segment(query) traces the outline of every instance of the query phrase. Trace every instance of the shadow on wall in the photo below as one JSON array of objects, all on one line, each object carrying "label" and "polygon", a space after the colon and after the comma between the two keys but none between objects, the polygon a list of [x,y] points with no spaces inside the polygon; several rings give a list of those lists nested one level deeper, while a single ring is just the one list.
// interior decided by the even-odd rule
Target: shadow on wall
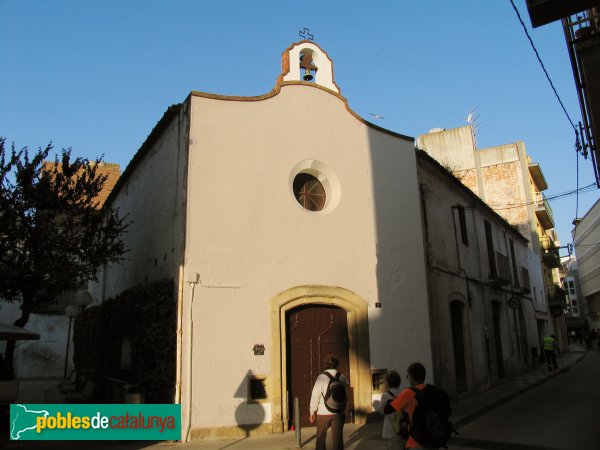
[{"label": "shadow on wall", "polygon": [[[234,398],[243,400],[237,407],[235,413],[235,419],[237,426],[245,432],[245,437],[249,437],[251,431],[259,427],[265,421],[266,415],[262,404],[257,400],[247,400],[253,397],[261,397],[266,398],[266,394],[262,380],[255,377],[253,372],[249,370],[234,394]],[[257,391],[253,393],[253,389]],[[258,385],[260,387],[253,387]]]},{"label": "shadow on wall", "polygon": [[[386,355],[371,355],[376,368],[380,361],[389,361],[395,370],[404,371],[409,364],[415,361],[421,361],[428,369],[429,380],[433,380],[431,340],[430,333],[426,261],[416,156],[413,139],[406,136],[383,132],[369,126],[368,134],[371,169],[370,174],[373,188],[372,213],[375,227],[376,257],[377,264],[376,273],[379,296],[377,300],[381,304],[382,324],[393,322],[393,326],[370,326],[372,337],[383,344]],[[390,315],[394,316],[393,320],[389,319]]]},{"label": "shadow on wall", "polygon": [[[350,378],[351,396],[347,419],[364,423],[374,417],[373,404],[385,390],[384,379],[386,369],[393,369],[404,374],[408,365],[415,361],[422,361],[428,370],[428,381],[433,382],[425,262],[415,150],[411,139],[386,133],[368,126],[369,154],[361,156],[371,160],[372,170],[367,170],[367,177],[371,177],[373,195],[366,198],[364,205],[353,209],[358,223],[364,222],[364,216],[369,215],[374,223],[375,267],[366,267],[363,261],[348,261],[348,271],[375,271],[379,296],[371,299],[372,305],[354,293],[348,293],[348,298],[343,299],[345,289],[328,286],[306,286],[301,289],[314,289],[314,294],[300,293],[279,305],[279,312],[285,310],[287,322],[277,325],[282,328],[271,331],[272,336],[286,336],[289,341],[281,343],[280,353],[284,359],[273,365],[272,375],[282,372],[281,393],[274,392],[275,398],[266,400],[273,405],[272,416],[273,430],[281,423],[283,431],[291,429],[293,414],[292,398],[299,395],[301,415],[305,427],[309,412],[310,393],[316,379],[323,369],[322,364],[327,353],[340,353],[338,338],[328,333],[337,327],[337,316],[326,307],[346,312],[348,320],[343,341],[348,355],[346,365],[339,368]],[[248,436],[263,423],[266,417],[262,404],[247,400],[238,405],[235,414],[236,426]],[[310,314],[316,314],[308,331],[289,340],[292,330],[302,325],[290,316],[306,311],[307,307]],[[249,370],[233,396],[240,399],[250,399],[252,374]],[[292,346],[314,348],[315,352],[308,351],[296,359],[291,356]],[[275,358],[279,351],[272,347],[271,351]],[[324,294],[327,289],[332,290],[332,295]],[[279,389],[269,385],[271,392]],[[322,315],[318,315],[317,309],[322,309]]]}]

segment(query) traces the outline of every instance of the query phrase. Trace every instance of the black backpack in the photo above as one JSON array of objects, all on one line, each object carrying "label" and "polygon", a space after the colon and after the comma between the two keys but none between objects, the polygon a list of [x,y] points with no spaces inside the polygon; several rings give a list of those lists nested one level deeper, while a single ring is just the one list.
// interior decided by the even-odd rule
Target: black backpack
[{"label": "black backpack", "polygon": [[324,373],[329,379],[328,387],[325,394],[323,395],[324,399],[324,404],[327,410],[332,413],[342,413],[346,410],[347,401],[346,388],[344,383],[340,380],[339,375],[340,377],[339,371],[334,377],[329,372],[325,371]]},{"label": "black backpack", "polygon": [[442,447],[447,448],[447,444],[453,432],[455,432],[449,419],[451,412],[450,403],[450,399],[447,393],[442,389],[432,385],[427,385],[421,390],[415,388],[411,388],[415,393],[415,397],[417,404],[413,412],[410,427],[410,435],[420,444],[425,447]]}]

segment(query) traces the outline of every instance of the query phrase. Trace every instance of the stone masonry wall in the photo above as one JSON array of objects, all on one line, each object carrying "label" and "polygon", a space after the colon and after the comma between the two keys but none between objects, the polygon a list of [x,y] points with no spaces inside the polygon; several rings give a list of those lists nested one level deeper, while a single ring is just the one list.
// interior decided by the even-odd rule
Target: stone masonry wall
[{"label": "stone masonry wall", "polygon": [[491,207],[511,224],[517,228],[524,237],[529,238],[530,234],[526,202],[526,198],[523,186],[529,185],[523,182],[518,161],[482,167],[482,174],[486,200]]}]

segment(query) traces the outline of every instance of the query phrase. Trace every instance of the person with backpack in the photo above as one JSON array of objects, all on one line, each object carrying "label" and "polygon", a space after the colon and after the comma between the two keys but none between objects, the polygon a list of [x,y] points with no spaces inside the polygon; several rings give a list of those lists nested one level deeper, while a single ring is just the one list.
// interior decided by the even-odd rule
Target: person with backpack
[{"label": "person with backpack", "polygon": [[557,346],[556,341],[556,337],[553,333],[552,335],[544,337],[543,341],[543,345],[546,362],[549,371],[558,369],[556,357]]},{"label": "person with backpack", "polygon": [[406,443],[406,448],[436,449],[440,447],[447,448],[447,442],[454,431],[449,420],[451,412],[449,395],[442,389],[425,383],[426,370],[422,363],[416,362],[407,367],[407,378],[411,387],[405,389],[388,404],[383,411],[387,414],[396,411],[406,412],[409,417],[409,436]]},{"label": "person with backpack", "polygon": [[347,403],[347,392],[346,394],[347,381],[345,377],[338,372],[339,360],[333,355],[328,355],[324,361],[325,371],[318,376],[313,387],[310,404],[310,424],[316,423],[317,428],[316,437],[316,450],[326,450],[326,439],[327,431],[331,426],[332,432],[333,450],[344,450],[343,437],[343,430],[345,419],[345,411]]},{"label": "person with backpack", "polygon": [[388,414],[384,412],[386,405],[400,394],[401,378],[397,371],[391,370],[386,373],[386,380],[387,390],[382,396],[380,405],[378,410],[380,414],[384,415],[384,420],[382,430],[382,438],[386,440],[386,449],[391,450],[404,450],[405,442],[402,435],[402,427],[403,413],[399,411],[394,411]]}]

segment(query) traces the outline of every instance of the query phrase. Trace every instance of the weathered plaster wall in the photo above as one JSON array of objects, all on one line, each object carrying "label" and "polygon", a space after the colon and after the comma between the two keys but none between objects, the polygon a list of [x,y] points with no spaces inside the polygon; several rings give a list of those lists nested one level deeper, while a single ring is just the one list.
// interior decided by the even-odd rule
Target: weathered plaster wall
[{"label": "weathered plaster wall", "polygon": [[[428,133],[417,138],[417,146],[425,151],[443,165],[449,168],[462,182],[510,223],[529,241],[526,257],[526,267],[529,272],[532,299],[537,320],[548,321],[545,284],[540,255],[539,238],[543,233],[536,216],[533,201],[535,194],[535,188],[532,184],[528,166],[529,162],[524,143],[520,141],[514,143],[492,147],[477,149],[470,126]],[[543,326],[537,330],[539,341],[546,331]]]},{"label": "weathered plaster wall", "polygon": [[183,248],[185,185],[187,127],[186,111],[181,110],[164,129],[157,138],[151,141],[139,159],[135,161],[136,169],[124,174],[126,178],[111,203],[111,208],[118,208],[120,216],[126,216],[131,223],[124,237],[127,251],[123,256],[123,264],[111,265],[105,270],[99,273],[97,283],[90,283],[89,290],[96,302],[115,296],[124,290],[139,284],[163,278],[173,278],[178,281]]},{"label": "weathered plaster wall", "polygon": [[[489,285],[489,267],[484,224],[485,219],[490,223],[495,251],[509,258],[511,269],[510,240],[514,243],[516,268],[526,267],[530,250],[517,233],[499,219],[497,215],[484,208],[474,195],[468,191],[459,189],[441,170],[425,158],[419,158],[419,174],[427,220],[427,242],[431,296],[432,331],[436,380],[454,396],[467,395],[482,391],[499,382],[499,373],[492,312],[492,301],[500,305],[500,330],[501,358],[507,376],[518,374],[532,366],[530,347],[537,347],[537,327],[531,296],[513,292],[514,278],[511,284],[496,289]],[[450,303],[458,300],[463,306],[463,326],[467,387],[465,392],[458,392],[455,366]],[[515,297],[522,308],[525,326],[523,338],[518,338],[519,322],[509,304],[509,299]],[[460,204],[464,209],[468,243],[462,243],[459,217],[456,208]]]},{"label": "weathered plaster wall", "polygon": [[429,133],[418,136],[416,143],[417,148],[424,150],[441,164],[452,172],[473,169],[477,166],[474,153],[475,147],[475,143],[471,126],[459,127],[461,128],[433,130]]}]

